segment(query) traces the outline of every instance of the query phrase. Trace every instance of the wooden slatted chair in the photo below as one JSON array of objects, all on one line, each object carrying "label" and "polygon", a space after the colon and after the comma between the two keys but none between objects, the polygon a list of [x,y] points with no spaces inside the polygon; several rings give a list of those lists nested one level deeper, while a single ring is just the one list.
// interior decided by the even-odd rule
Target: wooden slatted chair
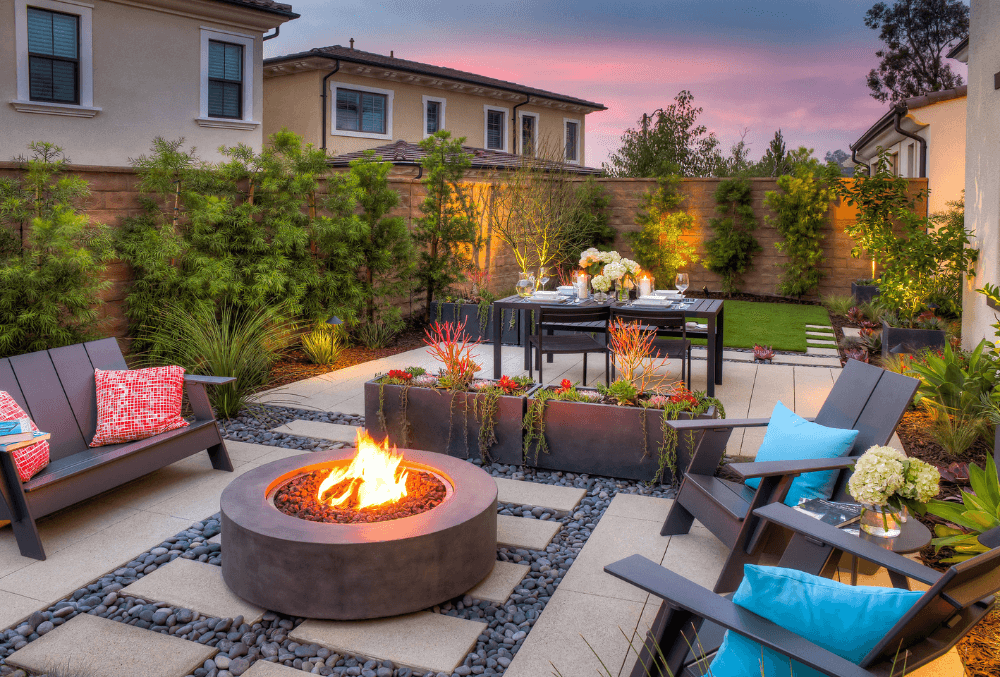
[{"label": "wooden slatted chair", "polygon": [[27,482],[21,483],[9,452],[0,452],[0,522],[10,520],[22,556],[45,560],[45,554],[35,523],[37,519],[107,490],[116,487],[196,453],[207,451],[214,468],[231,472],[233,468],[210,405],[205,386],[225,384],[236,380],[229,377],[184,375],[185,389],[195,420],[187,426],[141,440],[92,448],[88,446],[95,433],[97,421],[96,391],[94,370],[128,370],[115,338],[96,341],[0,359],[0,390],[8,392],[41,430],[50,433],[50,464]]},{"label": "wooden slatted chair", "polygon": [[[982,534],[978,540],[992,550],[951,567],[943,574],[814,519],[801,515],[808,522],[809,538],[818,542],[828,541],[857,556],[868,559],[898,575],[911,578],[932,586],[857,665],[774,623],[734,604],[728,597],[718,595],[641,556],[634,555],[604,567],[604,571],[664,600],[642,648],[636,647],[639,656],[631,677],[698,677],[705,676],[724,629],[732,631],[831,677],[894,677],[919,668],[946,654],[994,607],[994,597],[1000,590],[1000,526]],[[691,646],[699,647],[698,655],[691,653]],[[786,506],[770,506],[775,509],[792,510]]]},{"label": "wooden slatted chair", "polygon": [[600,323],[606,329],[609,313],[608,307],[592,307],[586,308],[541,306],[537,312],[538,316],[534,335],[529,337],[529,349],[534,351],[534,358],[529,357],[529,376],[533,376],[532,361],[539,372],[538,382],[543,383],[543,355],[562,354],[583,354],[583,385],[586,385],[588,353],[601,353],[605,355],[606,381],[610,385],[610,369],[609,350],[605,345],[586,332],[563,335],[547,335],[552,328],[563,329],[575,323]]},{"label": "wooden slatted chair", "polygon": [[[743,564],[758,562],[767,539],[783,539],[780,530],[767,529],[767,523],[754,516],[753,511],[769,503],[783,501],[794,478],[802,473],[825,470],[840,470],[832,500],[851,501],[847,485],[855,459],[873,445],[887,445],[916,390],[919,380],[849,359],[814,421],[823,426],[860,431],[849,457],[827,459],[730,464],[729,468],[744,478],[761,478],[757,490],[715,476],[725,452],[726,444],[734,428],[766,427],[770,419],[679,420],[669,422],[681,434],[692,432],[702,434],[661,531],[661,535],[686,534],[696,518],[732,551],[715,587],[716,593],[736,590],[742,578]],[[783,542],[767,546],[773,550],[783,547]]]}]

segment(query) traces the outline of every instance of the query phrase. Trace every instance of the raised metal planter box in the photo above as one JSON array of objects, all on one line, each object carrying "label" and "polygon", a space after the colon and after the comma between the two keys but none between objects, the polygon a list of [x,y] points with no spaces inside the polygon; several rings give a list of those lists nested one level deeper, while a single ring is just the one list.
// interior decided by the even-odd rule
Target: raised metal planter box
[{"label": "raised metal planter box", "polygon": [[[467,335],[473,340],[477,340],[487,343],[492,343],[493,321],[493,310],[492,306],[485,312],[485,317],[481,316],[478,304],[469,303],[433,302],[431,306],[430,321],[453,322],[464,322]],[[504,309],[502,313],[503,317],[503,324],[501,336],[501,343],[505,345],[521,345],[520,330],[522,312]]]},{"label": "raised metal planter box", "polygon": [[862,285],[852,282],[851,285],[851,293],[855,300],[858,304],[871,302],[874,299],[879,296],[880,292],[878,285]]},{"label": "raised metal planter box", "polygon": [[[479,444],[484,396],[474,393],[452,392],[426,387],[410,387],[380,383],[376,379],[365,383],[365,420],[370,434],[377,440],[388,438],[390,443],[399,447],[440,453],[465,459],[480,457]],[[522,455],[522,424],[527,399],[522,396],[501,396],[498,401],[494,431],[497,441],[486,450],[490,461],[508,464],[520,464]]]},{"label": "raised metal planter box", "polygon": [[882,357],[886,359],[890,354],[907,353],[915,353],[925,349],[943,349],[946,341],[946,331],[942,330],[901,328],[897,327],[892,327],[883,321],[882,336]]},{"label": "raised metal planter box", "polygon": [[[544,416],[544,433],[549,453],[539,453],[536,460],[534,442],[527,452],[526,464],[538,468],[638,480],[652,480],[657,474],[660,450],[663,443],[663,410],[590,403],[548,400]],[[675,467],[682,473],[691,460],[692,443],[691,434],[678,434]],[[659,481],[665,483],[672,482],[673,472],[668,466]],[[714,406],[698,418],[716,418],[719,414]],[[677,419],[686,420],[692,418],[691,414],[681,413]]]}]

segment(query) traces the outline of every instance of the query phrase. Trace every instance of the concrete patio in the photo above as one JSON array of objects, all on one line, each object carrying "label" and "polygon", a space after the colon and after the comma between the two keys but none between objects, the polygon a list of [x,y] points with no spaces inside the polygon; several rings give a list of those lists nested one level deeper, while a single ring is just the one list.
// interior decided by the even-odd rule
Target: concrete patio
[{"label": "concrete patio", "polygon": [[[726,554],[722,544],[698,523],[687,536],[661,537],[658,532],[671,500],[621,493],[616,494],[518,650],[504,666],[509,677],[552,675],[554,666],[564,676],[598,674],[602,663],[615,675],[628,675],[634,660],[628,642],[640,642],[658,607],[660,601],[603,573],[603,565],[637,552],[701,584],[711,588]],[[10,528],[0,529],[0,629],[14,627],[35,611],[46,608],[194,523],[218,512],[220,492],[240,473],[301,451],[230,441],[227,445],[236,467],[234,474],[213,470],[206,455],[194,456],[109,493],[39,521],[39,527],[49,558],[42,562],[20,557]],[[333,652],[361,654],[402,666],[450,675],[475,645],[482,624],[426,611],[394,619],[358,622],[306,621],[291,632],[292,639]],[[63,674],[57,659],[86,638],[92,647],[71,667],[77,671],[88,664],[101,675],[135,675],[138,665],[130,657],[140,654],[157,657],[157,676],[184,677],[216,654],[214,648],[84,614],[76,617],[9,656],[8,665]],[[778,399],[805,417],[815,414],[838,375],[839,368],[803,355],[800,364],[755,365],[746,360],[746,353],[727,353],[723,384],[716,389],[730,418],[767,416]],[[220,618],[241,616],[249,623],[265,612],[238,599],[224,586],[217,566],[177,558],[118,592]],[[363,383],[378,373],[411,365],[436,368],[423,349],[334,372],[262,394],[263,402],[306,409],[363,413]],[[561,515],[573,514],[586,491],[499,478],[497,482],[500,502],[541,506]],[[508,547],[543,551],[560,530],[560,523],[520,517],[499,517],[499,540]],[[520,586],[528,566],[500,561],[488,578],[467,593],[468,597],[502,603]],[[582,380],[580,358],[558,357],[546,368],[546,381]],[[955,651],[915,674],[924,677],[964,674]],[[763,430],[732,438],[729,451],[734,456],[753,457]],[[297,670],[258,660],[245,674],[251,677],[290,674]],[[504,374],[523,373],[521,349],[504,348]],[[704,362],[694,361],[694,389],[704,389]],[[603,380],[603,365],[592,367],[587,382]],[[479,347],[482,366],[490,368],[489,347]],[[221,677],[242,673],[217,670]]]}]

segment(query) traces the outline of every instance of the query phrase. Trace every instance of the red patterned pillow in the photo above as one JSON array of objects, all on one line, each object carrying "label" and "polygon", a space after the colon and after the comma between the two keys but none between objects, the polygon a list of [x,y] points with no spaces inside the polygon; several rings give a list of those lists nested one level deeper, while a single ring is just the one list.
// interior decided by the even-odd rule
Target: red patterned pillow
[{"label": "red patterned pillow", "polygon": [[91,447],[142,439],[188,425],[181,417],[184,368],[177,366],[121,371],[103,371],[95,368],[97,404],[97,429]]},{"label": "red patterned pillow", "polygon": [[[48,441],[44,440],[34,444],[16,449],[10,452],[22,482],[26,482],[49,464],[49,446]],[[0,420],[11,420],[27,418],[27,414],[7,392],[0,391]],[[34,431],[40,430],[29,418],[30,429]]]}]

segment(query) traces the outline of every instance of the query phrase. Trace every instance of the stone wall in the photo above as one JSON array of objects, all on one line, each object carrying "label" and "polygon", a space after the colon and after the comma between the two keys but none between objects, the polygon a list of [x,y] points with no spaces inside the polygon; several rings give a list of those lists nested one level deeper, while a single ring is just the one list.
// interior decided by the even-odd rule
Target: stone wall
[{"label": "stone wall", "polygon": [[[116,226],[126,217],[141,214],[138,180],[130,168],[75,166],[73,171],[89,182],[91,193],[83,208],[94,222]],[[851,281],[870,275],[870,261],[850,257],[852,242],[842,229],[855,218],[855,210],[839,202],[832,205],[824,243],[825,257],[823,268],[826,274],[820,286],[820,294],[849,294]],[[754,268],[745,278],[744,291],[757,294],[775,294],[785,258],[773,245],[779,238],[776,231],[765,222],[763,201],[766,191],[777,189],[774,179],[751,179],[754,209],[758,216],[759,226],[755,234],[764,249],[756,258]],[[632,254],[626,234],[640,230],[635,221],[642,195],[655,187],[654,180],[605,178],[597,180],[611,194],[610,223],[619,232],[614,246],[626,257]],[[683,179],[679,189],[688,196],[682,207],[695,216],[695,227],[687,238],[699,245],[699,253],[704,254],[702,243],[709,234],[709,220],[713,215],[715,206],[712,196],[721,179]],[[491,275],[490,287],[496,291],[509,290],[517,280],[518,269],[512,253],[494,238],[487,237],[485,246],[476,254],[481,266],[488,268]],[[123,313],[123,302],[131,276],[128,265],[113,261],[106,274],[112,284],[105,294],[104,314],[109,318],[108,329],[111,334],[121,336],[127,333]],[[417,168],[400,167],[389,176],[390,185],[401,195],[400,204],[393,213],[406,219],[409,224],[421,216],[420,205],[427,192],[417,178]],[[698,263],[689,268],[692,289],[720,290],[719,278]],[[399,299],[406,315],[422,308],[422,296]],[[14,175],[19,171],[13,163],[0,163],[0,178]],[[909,188],[914,192],[926,187],[926,179],[911,179]],[[670,281],[657,281],[657,287],[666,286]]]}]

